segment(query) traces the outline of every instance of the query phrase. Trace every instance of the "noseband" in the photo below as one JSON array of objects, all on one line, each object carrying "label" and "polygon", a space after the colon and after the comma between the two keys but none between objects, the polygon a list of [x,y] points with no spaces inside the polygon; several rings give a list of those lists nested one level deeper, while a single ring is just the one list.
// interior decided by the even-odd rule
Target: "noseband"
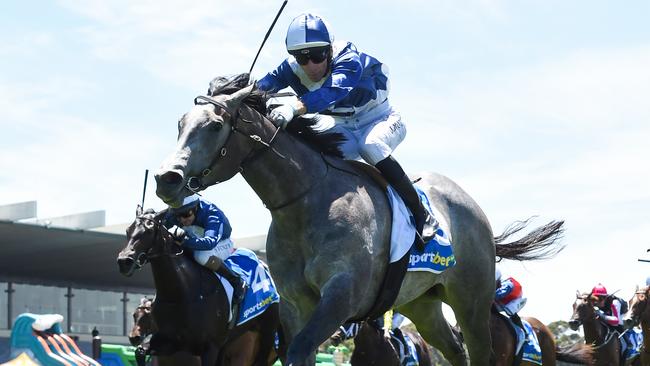
[{"label": "noseband", "polygon": [[262,145],[262,148],[252,151],[244,158],[240,164],[239,170],[242,171],[242,166],[251,160],[257,152],[264,151],[270,149],[283,158],[285,158],[280,153],[273,149],[272,145],[281,127],[277,127],[271,139],[267,142],[263,141],[259,135],[251,134],[246,133],[237,128],[237,123],[240,119],[245,122],[252,123],[239,117],[239,107],[234,111],[224,103],[208,96],[197,96],[194,100],[194,105],[205,104],[210,104],[227,112],[231,117],[231,132],[227,137],[223,147],[220,152],[212,161],[207,168],[203,169],[200,176],[193,176],[189,177],[185,187],[193,193],[196,193],[210,186],[202,182],[202,178],[206,177],[212,173],[214,167],[220,159],[225,157],[228,152],[226,147],[232,135],[232,132],[236,132],[258,144]]}]

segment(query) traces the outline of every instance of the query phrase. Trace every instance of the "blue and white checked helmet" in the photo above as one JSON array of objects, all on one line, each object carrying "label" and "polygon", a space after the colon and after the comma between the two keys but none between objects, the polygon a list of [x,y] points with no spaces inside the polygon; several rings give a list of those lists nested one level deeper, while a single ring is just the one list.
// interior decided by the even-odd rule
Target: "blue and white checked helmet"
[{"label": "blue and white checked helmet", "polygon": [[199,195],[195,194],[194,194],[184,198],[182,203],[180,207],[175,208],[171,207],[170,208],[171,213],[175,215],[189,211],[189,210],[194,208],[198,205],[199,201]]},{"label": "blue and white checked helmet", "polygon": [[329,46],[331,43],[331,38],[326,24],[320,16],[308,13],[304,13],[293,19],[288,29],[286,40],[286,46],[289,53],[299,50],[309,48]]}]

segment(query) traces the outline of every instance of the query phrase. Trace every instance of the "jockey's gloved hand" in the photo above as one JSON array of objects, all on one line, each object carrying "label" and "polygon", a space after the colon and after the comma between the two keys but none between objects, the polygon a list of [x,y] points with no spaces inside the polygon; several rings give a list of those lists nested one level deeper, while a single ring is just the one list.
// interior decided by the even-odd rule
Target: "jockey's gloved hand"
[{"label": "jockey's gloved hand", "polygon": [[285,129],[288,123],[292,120],[296,113],[296,107],[292,104],[283,104],[274,109],[269,113],[269,117],[275,124],[283,129]]},{"label": "jockey's gloved hand", "polygon": [[606,314],[601,310],[600,309],[596,310],[596,315],[602,319],[605,319],[606,318]]},{"label": "jockey's gloved hand", "polygon": [[176,242],[181,243],[184,241],[187,236],[187,235],[184,230],[176,225],[175,225],[168,229],[168,230]]}]

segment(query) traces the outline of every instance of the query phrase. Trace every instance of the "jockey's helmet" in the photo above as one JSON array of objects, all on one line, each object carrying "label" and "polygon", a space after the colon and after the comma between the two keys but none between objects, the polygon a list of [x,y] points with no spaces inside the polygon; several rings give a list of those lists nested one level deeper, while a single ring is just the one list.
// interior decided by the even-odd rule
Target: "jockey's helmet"
[{"label": "jockey's helmet", "polygon": [[599,283],[592,289],[592,295],[594,295],[600,297],[604,297],[608,296],[608,294],[607,290],[603,284]]},{"label": "jockey's helmet", "polygon": [[181,205],[182,206],[180,206],[176,208],[170,207],[170,213],[174,215],[178,215],[186,212],[197,207],[199,202],[199,195],[195,194],[185,197]]},{"label": "jockey's helmet", "polygon": [[332,41],[327,25],[320,16],[309,13],[304,13],[293,19],[287,31],[286,42],[287,51],[292,54],[302,50],[304,54],[309,49],[317,48],[322,48],[330,45]]}]

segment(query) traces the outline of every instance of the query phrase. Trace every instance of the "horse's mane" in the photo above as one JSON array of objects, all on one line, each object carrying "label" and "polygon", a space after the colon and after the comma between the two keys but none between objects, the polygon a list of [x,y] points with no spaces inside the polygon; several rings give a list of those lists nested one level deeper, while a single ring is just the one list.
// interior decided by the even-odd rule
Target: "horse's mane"
[{"label": "horse's mane", "polygon": [[[288,124],[286,131],[295,137],[301,139],[316,150],[325,154],[343,158],[343,154],[339,146],[345,141],[345,137],[339,133],[325,132],[319,131],[314,128],[317,122],[317,118],[296,117],[292,123]],[[242,74],[216,77],[209,83],[208,95],[213,96],[226,94],[228,95],[250,85],[250,77],[248,73]],[[272,97],[267,93],[259,89],[255,86],[252,92],[242,102],[252,108],[264,116],[268,116],[267,101]]]}]

